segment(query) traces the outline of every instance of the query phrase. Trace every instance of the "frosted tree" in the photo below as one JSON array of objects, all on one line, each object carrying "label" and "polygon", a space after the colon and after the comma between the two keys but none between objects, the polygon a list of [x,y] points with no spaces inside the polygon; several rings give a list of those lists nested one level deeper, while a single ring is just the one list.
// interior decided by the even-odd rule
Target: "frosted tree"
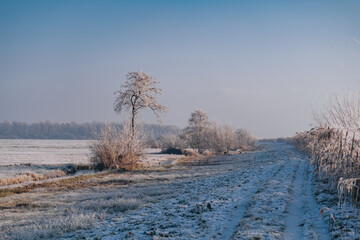
[{"label": "frosted tree", "polygon": [[154,81],[152,77],[146,73],[139,71],[136,72],[129,72],[126,77],[127,79],[120,89],[114,93],[117,97],[114,103],[114,111],[119,114],[125,110],[130,110],[131,114],[131,127],[133,134],[135,130],[135,120],[137,115],[141,109],[151,109],[158,119],[160,119],[160,113],[167,111],[167,108],[157,102],[156,95],[161,94],[162,90],[154,86],[160,82]]},{"label": "frosted tree", "polygon": [[223,153],[225,148],[224,141],[224,136],[221,125],[215,121],[214,121],[212,122],[211,122],[209,127],[206,132],[206,142],[208,146],[208,148],[216,152],[217,153]]},{"label": "frosted tree", "polygon": [[243,129],[237,129],[235,132],[236,140],[236,144],[238,148],[242,148],[251,147],[255,146],[257,141],[256,138],[251,135],[247,130]]},{"label": "frosted tree", "polygon": [[233,126],[230,124],[224,124],[222,128],[224,140],[225,152],[228,153],[229,153],[229,151],[235,147],[236,137]]},{"label": "frosted tree", "polygon": [[191,147],[196,148],[200,150],[202,150],[206,148],[206,143],[205,138],[207,130],[209,127],[210,123],[208,119],[208,116],[204,111],[200,110],[196,110],[195,112],[191,113],[191,115],[188,121],[189,126],[187,127],[183,130],[183,134],[189,143]]}]

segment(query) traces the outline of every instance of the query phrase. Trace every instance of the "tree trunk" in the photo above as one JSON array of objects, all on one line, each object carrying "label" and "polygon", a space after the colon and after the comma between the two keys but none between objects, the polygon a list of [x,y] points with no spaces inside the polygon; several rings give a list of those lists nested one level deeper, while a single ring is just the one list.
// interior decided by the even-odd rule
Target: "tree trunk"
[{"label": "tree trunk", "polygon": [[132,135],[134,135],[135,131],[135,109],[133,106],[132,110],[132,114],[131,127]]}]

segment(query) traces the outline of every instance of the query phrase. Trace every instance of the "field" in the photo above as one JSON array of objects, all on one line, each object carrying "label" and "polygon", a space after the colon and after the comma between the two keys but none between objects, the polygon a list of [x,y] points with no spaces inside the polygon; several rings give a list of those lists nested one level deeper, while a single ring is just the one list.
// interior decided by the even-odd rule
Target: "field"
[{"label": "field", "polygon": [[325,193],[317,190],[320,183],[315,181],[308,157],[296,151],[291,145],[284,143],[263,142],[261,151],[236,155],[226,155],[201,159],[176,160],[173,165],[167,165],[149,170],[126,172],[103,172],[50,180],[1,189],[3,194],[0,200],[1,215],[0,220],[0,239],[37,239],[41,238],[62,239],[247,239],[329,239],[328,225],[325,219],[321,219],[319,213]]},{"label": "field", "polygon": [[[17,183],[21,183],[34,180],[40,180],[63,177],[72,173],[71,168],[77,167],[75,175],[79,175],[88,174],[94,172],[86,170],[91,165],[90,158],[90,152],[89,147],[90,141],[84,140],[8,140],[0,139],[0,187],[6,185]],[[184,156],[180,155],[160,154],[161,149],[144,149],[145,155],[141,158],[141,162],[145,167],[162,166],[171,165]]]}]

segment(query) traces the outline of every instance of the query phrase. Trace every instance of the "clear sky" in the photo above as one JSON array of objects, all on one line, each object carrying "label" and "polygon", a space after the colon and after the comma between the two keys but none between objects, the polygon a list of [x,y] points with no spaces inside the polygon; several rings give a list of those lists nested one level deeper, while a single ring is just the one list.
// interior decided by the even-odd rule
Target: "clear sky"
[{"label": "clear sky", "polygon": [[[184,127],[191,112],[197,108],[206,111],[211,119],[233,124],[237,128],[246,128],[259,137],[275,137],[292,135],[297,131],[309,129],[313,121],[311,112],[326,102],[329,93],[347,89],[358,90],[360,81],[360,1],[337,0],[315,1],[215,1],[208,0],[174,1],[145,0],[141,1],[89,1],[64,0],[60,1],[24,1],[0,0],[0,120],[34,122],[47,120],[61,122],[121,121],[113,111],[114,91],[119,88],[127,72],[140,70],[148,73],[158,80],[164,93],[158,100],[171,110],[163,118],[163,123]],[[144,122],[156,122],[148,111],[142,114]]]}]

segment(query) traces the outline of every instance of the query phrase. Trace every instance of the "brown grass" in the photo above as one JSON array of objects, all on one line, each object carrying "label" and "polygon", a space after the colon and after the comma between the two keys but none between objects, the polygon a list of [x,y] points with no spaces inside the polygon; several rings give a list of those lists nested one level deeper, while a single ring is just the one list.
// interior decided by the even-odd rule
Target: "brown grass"
[{"label": "brown grass", "polygon": [[71,190],[95,186],[98,184],[94,181],[88,181],[96,178],[101,178],[109,174],[108,172],[106,173],[100,173],[84,175],[71,177],[63,179],[56,180],[38,183],[33,183],[22,186],[10,188],[6,188],[0,189],[0,197],[3,197],[11,195],[18,194],[31,191],[35,189],[42,188],[47,188],[53,190]]},{"label": "brown grass", "polygon": [[[129,184],[132,180],[116,179],[119,174],[116,170],[112,170],[114,171],[109,171],[69,177],[61,179],[54,179],[42,182],[34,182],[21,186],[16,187],[0,188],[0,198],[3,197],[29,192],[38,189],[45,188],[49,191],[53,192],[60,191],[66,191],[86,188],[104,186],[114,186],[125,185]],[[178,160],[177,165],[183,166],[187,165],[198,164],[206,164],[206,161],[203,160],[211,158],[208,156],[199,155],[201,156],[190,156],[182,158]],[[139,167],[127,173],[137,172],[140,173],[145,171],[146,172],[150,170],[139,165]],[[151,168],[151,171],[168,171],[165,169],[171,168],[171,166],[163,166],[156,168]]]},{"label": "brown grass", "polygon": [[1,179],[0,182],[0,186],[5,186],[15,184],[19,184],[28,181],[36,181],[53,178],[65,176],[66,174],[64,171],[60,170],[54,170],[49,173],[43,174],[39,174],[32,172],[27,172],[17,177],[8,179]]},{"label": "brown grass", "polygon": [[352,132],[345,130],[326,128],[317,128],[306,132],[298,134],[295,138],[294,142],[299,148],[311,153],[312,159],[312,163],[315,167],[315,171],[319,173],[320,178],[325,179],[338,188],[339,200],[344,202],[347,200],[356,207],[359,201],[359,197],[360,181],[358,181],[360,176],[360,162],[359,158],[360,148],[359,132]]}]

